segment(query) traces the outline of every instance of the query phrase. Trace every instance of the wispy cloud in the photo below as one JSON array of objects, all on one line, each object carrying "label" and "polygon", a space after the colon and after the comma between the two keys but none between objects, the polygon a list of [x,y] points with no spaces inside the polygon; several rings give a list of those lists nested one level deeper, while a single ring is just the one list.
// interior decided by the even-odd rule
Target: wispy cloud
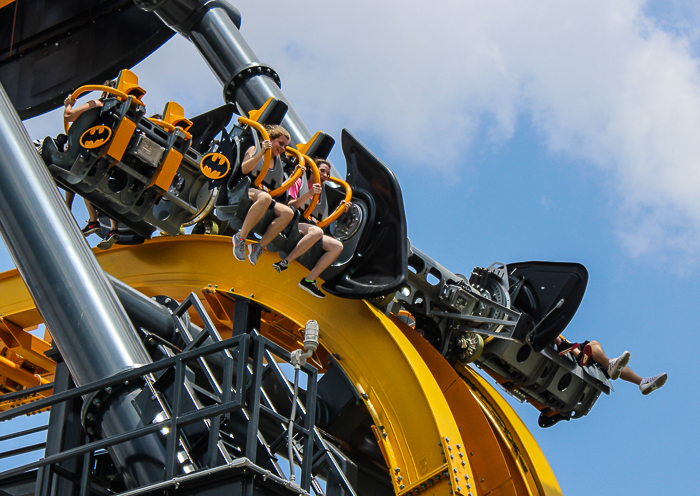
[{"label": "wispy cloud", "polygon": [[543,208],[548,210],[549,209],[552,207],[552,201],[545,196],[546,195],[541,195],[540,202],[540,204]]},{"label": "wispy cloud", "polygon": [[[477,136],[499,144],[513,136],[523,115],[531,120],[553,156],[563,156],[600,169],[610,181],[620,237],[635,256],[666,248],[690,252],[700,249],[700,139],[700,73],[693,47],[697,40],[699,10],[688,2],[678,12],[692,15],[657,14],[656,3],[638,0],[530,2],[481,2],[447,1],[429,4],[412,0],[399,2],[315,2],[300,0],[293,2],[235,2],[243,16],[242,32],[263,62],[270,63],[282,75],[283,89],[311,130],[322,129],[337,136],[341,126],[376,138],[392,167],[429,167],[447,176],[460,175],[463,153],[476,146]],[[192,115],[221,103],[221,89],[194,49],[181,39],[172,42],[139,69],[149,93],[146,98],[160,109],[167,99],[179,100]]]},{"label": "wispy cloud", "polygon": [[[697,250],[700,230],[700,139],[700,72],[692,48],[699,16],[682,19],[666,13],[663,18],[648,17],[653,8],[639,0],[572,2],[443,2],[428,5],[421,2],[371,2],[362,0],[344,5],[298,2],[288,7],[263,3],[241,4],[246,35],[257,39],[250,43],[275,63],[294,89],[297,102],[316,118],[319,127],[340,122],[376,135],[389,154],[402,164],[429,165],[453,175],[463,153],[479,135],[496,141],[509,139],[517,130],[518,116],[529,115],[551,151],[606,170],[615,192],[620,236],[636,247],[632,252],[638,255],[663,248]],[[292,33],[295,57],[288,56],[274,32]],[[289,26],[308,24],[313,10],[312,29],[289,30]],[[258,30],[254,25],[264,18],[268,29]],[[681,11],[698,13],[698,9],[688,5]],[[265,15],[268,8],[274,8],[275,16]]]}]

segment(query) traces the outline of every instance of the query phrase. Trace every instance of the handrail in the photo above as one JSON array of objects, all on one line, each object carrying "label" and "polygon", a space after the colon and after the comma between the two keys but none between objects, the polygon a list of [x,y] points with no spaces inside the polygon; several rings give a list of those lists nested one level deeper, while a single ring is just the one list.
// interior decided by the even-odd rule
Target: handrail
[{"label": "handrail", "polygon": [[[310,204],[304,212],[302,216],[307,220],[309,220],[313,211],[318,203],[320,195],[318,194],[314,194]],[[320,176],[317,165],[311,158],[306,155],[303,155],[306,161],[310,164],[312,171],[315,183],[319,184],[321,183]]]},{"label": "handrail", "polygon": [[[267,174],[272,156],[271,155],[271,148],[265,151],[263,166],[254,183],[255,188],[260,188],[266,174]],[[254,128],[261,133],[264,141],[269,141],[269,135],[264,126],[257,122],[242,116],[238,118],[238,122]]]},{"label": "handrail", "polygon": [[305,162],[304,156],[294,148],[287,146],[286,149],[287,153],[297,156],[298,164],[294,172],[281,186],[274,190],[269,193],[271,197],[275,197],[287,191],[296,181],[302,175],[305,170],[304,166]]},{"label": "handrail", "polygon": [[340,179],[332,177],[328,177],[328,181],[332,181],[344,187],[346,192],[345,200],[341,202],[334,212],[328,217],[318,223],[318,227],[324,227],[328,225],[339,217],[346,212],[352,198],[352,189],[350,185],[346,182]]},{"label": "handrail", "polygon": [[[73,101],[77,101],[79,97],[86,93],[94,91],[99,91],[109,93],[117,97],[122,102],[127,101],[130,95],[129,95],[115,88],[103,85],[86,85],[80,87],[71,94],[70,97]],[[131,95],[132,101],[142,106],[145,106],[141,100]],[[70,124],[64,118],[64,128],[67,133]]]},{"label": "handrail", "polygon": [[190,140],[192,136],[188,131],[179,126],[176,126],[166,121],[154,118],[146,118],[153,123],[158,125],[164,128],[169,132],[173,132],[178,128],[184,135],[186,140]]}]

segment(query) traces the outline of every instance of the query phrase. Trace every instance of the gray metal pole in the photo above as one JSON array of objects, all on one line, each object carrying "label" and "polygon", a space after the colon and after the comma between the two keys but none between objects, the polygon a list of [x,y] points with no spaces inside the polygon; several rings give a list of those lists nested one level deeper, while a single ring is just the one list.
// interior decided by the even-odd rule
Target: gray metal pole
[{"label": "gray metal pole", "polygon": [[81,385],[111,376],[121,371],[152,362],[136,334],[112,287],[85,241],[63,201],[45,165],[34,148],[29,137],[3,89],[0,93],[0,231],[19,271],[37,305],[44,320],[76,383]]},{"label": "gray metal pole", "polygon": [[[166,340],[172,340],[176,327],[172,313],[164,306],[154,301],[111,275],[106,274],[134,326],[143,328]],[[207,357],[207,361],[213,372],[218,379],[222,378],[224,365],[223,361],[224,353],[216,353]],[[201,332],[201,328],[190,322],[188,328],[191,335],[196,336]],[[210,336],[203,341],[202,347],[216,343]]]},{"label": "gray metal pole", "polygon": [[306,143],[313,136],[284,95],[276,82],[280,79],[272,68],[259,62],[258,58],[240,33],[236,24],[240,24],[240,16],[237,10],[223,0],[170,0],[160,1],[154,6],[148,0],[135,0],[136,4],[144,10],[153,11],[169,26],[193,42],[224,87],[224,99],[229,102],[235,102],[246,112],[260,108],[271,96],[283,101],[290,106],[282,124],[291,134],[293,143]]},{"label": "gray metal pole", "polygon": [[272,75],[268,75],[265,67],[260,69],[261,74],[243,78],[239,84],[233,79],[238,72],[250,70],[254,74],[259,60],[236,27],[226,11],[221,8],[213,8],[207,12],[193,28],[189,36],[224,86],[224,100],[231,102],[235,102],[246,112],[259,108],[271,97],[284,101],[289,108],[281,124],[291,133],[293,143],[304,143],[311,139],[312,135],[278,85]]},{"label": "gray metal pole", "polygon": [[[131,321],[135,327],[142,327],[150,331],[167,340],[172,339],[172,335],[175,329],[175,322],[171,312],[167,308],[152,300],[143,294],[113,276],[106,274],[115,291],[118,298],[125,309]],[[191,332],[197,334],[201,329],[190,323]]]},{"label": "gray metal pole", "polygon": [[[0,87],[0,233],[77,385],[84,385],[151,362],[150,358],[132,326],[111,285],[75,224],[43,162],[34,148],[28,135],[1,84]],[[128,484],[142,484],[158,480],[162,473],[164,450],[154,435],[117,446],[112,450],[115,463],[124,473]],[[135,429],[143,421],[129,400],[138,391],[133,386],[122,394],[116,394],[101,413],[101,427],[104,437]]]}]

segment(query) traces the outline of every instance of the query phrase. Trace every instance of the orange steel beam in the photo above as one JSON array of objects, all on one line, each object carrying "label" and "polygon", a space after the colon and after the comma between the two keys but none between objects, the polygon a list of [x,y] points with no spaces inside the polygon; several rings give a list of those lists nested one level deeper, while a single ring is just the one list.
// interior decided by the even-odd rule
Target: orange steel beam
[{"label": "orange steel beam", "polygon": [[0,317],[0,338],[11,351],[25,360],[41,369],[45,370],[50,373],[55,373],[55,362],[49,358],[45,356],[45,352],[50,348],[51,344],[38,337],[31,334],[3,317]]}]

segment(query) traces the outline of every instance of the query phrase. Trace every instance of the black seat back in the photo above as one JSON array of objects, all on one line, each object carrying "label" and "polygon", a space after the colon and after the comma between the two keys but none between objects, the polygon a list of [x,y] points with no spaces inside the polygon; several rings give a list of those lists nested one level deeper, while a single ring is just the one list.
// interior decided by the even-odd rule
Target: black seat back
[{"label": "black seat back", "polygon": [[102,107],[95,107],[86,111],[72,124],[67,133],[68,147],[67,151],[59,151],[53,139],[49,137],[45,138],[42,147],[42,157],[47,165],[52,164],[68,170],[72,166],[79,154],[85,150],[80,143],[80,138],[89,128],[93,126],[100,117]]},{"label": "black seat back", "polygon": [[[509,274],[511,278],[511,287],[518,281],[522,281],[522,286],[515,297],[513,303],[514,308],[531,316],[536,326],[536,332],[530,339],[534,351],[540,351],[554,340],[558,335],[562,333],[575,314],[581,302],[585,292],[588,280],[588,272],[583,265],[576,263],[544,262],[508,263]],[[521,339],[525,336],[513,336],[517,339]],[[561,299],[564,303],[557,308]]]},{"label": "black seat back", "polygon": [[368,149],[344,128],[341,137],[341,142],[347,165],[347,182],[351,185],[353,192],[353,203],[363,203],[366,207],[366,216],[363,228],[352,259],[341,273],[324,283],[323,288],[334,295],[349,298],[371,298],[391,294],[405,284],[408,279],[408,243],[406,222],[402,194],[398,181],[392,171]]},{"label": "black seat back", "polygon": [[188,129],[192,136],[192,142],[191,147],[200,153],[206,153],[210,143],[225,127],[230,121],[235,111],[235,106],[232,104],[227,104],[191,118],[192,126]]}]

